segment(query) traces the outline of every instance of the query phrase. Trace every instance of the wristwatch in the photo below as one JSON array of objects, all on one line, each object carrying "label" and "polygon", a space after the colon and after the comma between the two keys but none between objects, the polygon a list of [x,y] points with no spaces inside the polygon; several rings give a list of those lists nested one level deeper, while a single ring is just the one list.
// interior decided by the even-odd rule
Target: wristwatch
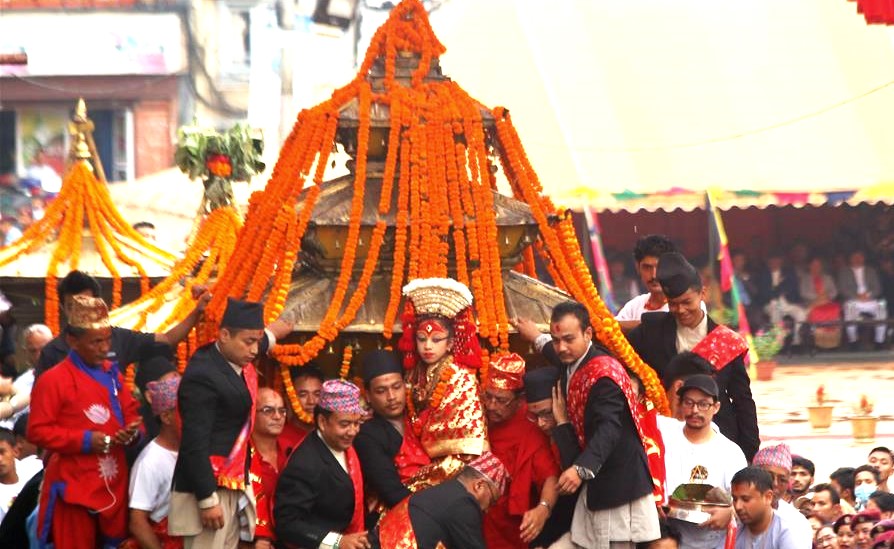
[{"label": "wristwatch", "polygon": [[552,506],[549,502],[545,500],[541,500],[540,502],[539,500],[538,506],[543,506],[548,510],[548,514],[551,515],[552,510]]},{"label": "wristwatch", "polygon": [[586,481],[593,479],[596,475],[591,471],[584,467],[579,465],[575,465],[574,467],[577,473],[581,480]]}]

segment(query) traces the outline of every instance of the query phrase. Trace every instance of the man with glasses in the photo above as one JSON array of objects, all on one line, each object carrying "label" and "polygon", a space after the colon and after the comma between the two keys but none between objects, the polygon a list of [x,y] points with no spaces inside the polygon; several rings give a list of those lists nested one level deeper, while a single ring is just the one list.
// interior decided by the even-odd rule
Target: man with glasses
[{"label": "man with glasses", "polygon": [[257,517],[254,541],[254,549],[271,549],[275,540],[272,521],[272,511],[273,495],[280,471],[284,468],[288,457],[288,450],[282,443],[280,439],[286,420],[287,409],[283,397],[272,388],[258,388],[254,428],[252,432],[250,450],[251,459],[250,466],[250,475],[257,508]]},{"label": "man with glasses", "polygon": [[[555,505],[558,495],[556,485],[559,472],[558,464],[550,449],[549,439],[528,417],[528,409],[523,401],[525,362],[521,356],[514,353],[501,356],[488,367],[488,375],[483,384],[482,402],[486,413],[491,450],[504,464],[512,480],[508,492],[486,515],[484,521],[484,533],[488,548],[509,549],[527,546],[541,533]],[[538,501],[533,501],[532,492],[539,495]]]},{"label": "man with glasses", "polygon": [[[748,465],[741,449],[715,429],[712,422],[720,407],[718,386],[711,376],[698,374],[688,378],[678,390],[680,410],[685,421],[682,430],[669,430],[661,432],[664,438],[667,486],[667,492],[671,493],[682,484],[707,484],[730,493],[733,475]],[[679,530],[685,547],[710,549],[723,547],[727,528],[732,517],[731,507],[713,507],[708,512],[712,515],[709,519],[699,524],[671,518],[670,522]]]}]

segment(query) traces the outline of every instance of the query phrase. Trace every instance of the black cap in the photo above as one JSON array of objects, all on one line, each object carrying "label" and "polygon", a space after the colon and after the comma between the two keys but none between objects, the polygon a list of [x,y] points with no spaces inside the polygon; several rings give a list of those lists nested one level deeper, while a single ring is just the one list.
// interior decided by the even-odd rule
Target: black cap
[{"label": "black cap", "polygon": [[367,385],[375,378],[383,375],[395,373],[403,375],[403,370],[401,361],[394,352],[385,350],[374,350],[364,355],[362,359],[362,374],[364,383]]},{"label": "black cap", "polygon": [[13,431],[14,435],[26,438],[26,434],[29,417],[29,413],[24,413],[19,416],[14,423],[12,431]]},{"label": "black cap", "polygon": [[715,401],[719,399],[719,390],[715,381],[712,376],[701,374],[691,376],[687,379],[677,392],[678,396],[682,396],[687,391],[691,389],[696,389],[714,398]]},{"label": "black cap", "polygon": [[135,382],[141,393],[146,393],[146,386],[149,382],[158,380],[165,374],[176,371],[172,349],[169,345],[162,343],[156,343],[153,346],[149,356],[140,359],[136,369]]},{"label": "black cap", "polygon": [[260,303],[244,301],[239,300],[229,297],[227,301],[227,306],[222,319],[221,324],[222,328],[261,330],[265,328],[263,316],[263,307]]},{"label": "black cap", "polygon": [[531,370],[525,373],[523,380],[526,398],[527,402],[536,402],[552,398],[552,391],[559,379],[560,375],[558,368],[551,366],[546,366]]},{"label": "black cap", "polygon": [[659,258],[656,276],[666,297],[672,299],[678,297],[691,288],[700,288],[702,284],[701,278],[697,270],[687,261],[683,255],[677,252],[663,253]]}]

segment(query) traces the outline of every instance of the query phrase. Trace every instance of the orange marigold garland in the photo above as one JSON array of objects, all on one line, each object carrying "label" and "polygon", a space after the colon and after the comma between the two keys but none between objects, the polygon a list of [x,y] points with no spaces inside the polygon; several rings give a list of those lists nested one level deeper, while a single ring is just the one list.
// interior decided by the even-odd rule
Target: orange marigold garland
[{"label": "orange marigold garland", "polygon": [[[283,147],[265,191],[252,197],[245,225],[230,263],[239,267],[225,269],[208,311],[211,327],[221,318],[227,296],[242,297],[267,291],[276,303],[265,311],[269,319],[281,312],[305,229],[315,204],[337,128],[339,113],[349,102],[356,102],[359,119],[354,184],[347,238],[333,296],[317,333],[301,344],[279,345],[273,352],[282,365],[284,382],[288,366],[307,363],[352,322],[364,299],[379,256],[393,195],[397,192],[392,272],[383,335],[389,339],[401,300],[400,289],[408,277],[445,275],[451,247],[458,263],[456,277],[472,289],[480,333],[497,352],[508,350],[508,318],[503,297],[502,271],[493,197],[495,183],[489,157],[489,143],[493,142],[515,196],[528,204],[541,232],[533,246],[560,287],[565,288],[591,311],[599,338],[644,380],[648,396],[663,412],[667,409],[665,396],[646,367],[619,334],[585,271],[580,249],[563,216],[544,194],[505,109],[494,109],[497,133],[490,142],[485,135],[480,105],[452,80],[425,79],[433,60],[445,50],[433,33],[420,0],[404,0],[393,10],[389,19],[375,34],[357,76],[320,105],[301,112]],[[372,105],[390,108],[391,123],[378,216],[363,265],[356,265],[361,222]],[[397,77],[397,58],[413,55],[419,59],[409,81]],[[384,60],[384,88],[370,89],[369,73],[376,59]],[[295,219],[283,219],[284,208],[291,208],[301,192],[306,192]],[[528,250],[523,257],[526,271],[533,274],[534,253]]]},{"label": "orange marigold garland", "polygon": [[48,206],[44,216],[29,227],[15,243],[0,250],[0,266],[9,264],[45,246],[53,246],[45,280],[45,322],[55,334],[59,332],[59,304],[56,290],[57,277],[72,269],[77,269],[80,264],[85,221],[102,261],[113,279],[113,304],[120,303],[122,282],[118,264],[129,266],[140,279],[141,290],[148,290],[148,276],[145,265],[151,264],[154,270],[167,269],[174,263],[174,257],[143,239],[119,213],[113,204],[104,182],[98,180],[88,160],[81,158],[75,160],[66,172],[60,192]]},{"label": "orange marigold garland", "polygon": [[345,345],[342,361],[341,367],[339,373],[339,379],[347,379],[348,374],[350,370],[353,352],[353,348],[352,345]]}]

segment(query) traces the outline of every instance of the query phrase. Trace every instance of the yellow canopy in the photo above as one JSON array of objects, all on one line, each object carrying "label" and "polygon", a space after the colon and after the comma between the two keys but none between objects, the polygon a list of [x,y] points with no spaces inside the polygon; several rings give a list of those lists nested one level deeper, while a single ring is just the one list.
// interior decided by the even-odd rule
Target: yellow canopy
[{"label": "yellow canopy", "polygon": [[[743,2],[628,0],[623,2],[503,0],[451,0],[432,14],[434,29],[448,49],[441,62],[445,72],[484,104],[508,106],[528,153],[547,191],[559,204],[636,210],[618,202],[616,194],[653,196],[647,208],[674,208],[678,199],[653,195],[676,187],[698,193],[709,187],[732,191],[755,191],[736,198],[748,206],[762,193],[814,193],[806,202],[823,202],[823,193],[856,190],[894,180],[894,47],[888,27],[867,26],[852,4],[841,0],[750,0]],[[892,197],[883,186],[880,200]]]}]

